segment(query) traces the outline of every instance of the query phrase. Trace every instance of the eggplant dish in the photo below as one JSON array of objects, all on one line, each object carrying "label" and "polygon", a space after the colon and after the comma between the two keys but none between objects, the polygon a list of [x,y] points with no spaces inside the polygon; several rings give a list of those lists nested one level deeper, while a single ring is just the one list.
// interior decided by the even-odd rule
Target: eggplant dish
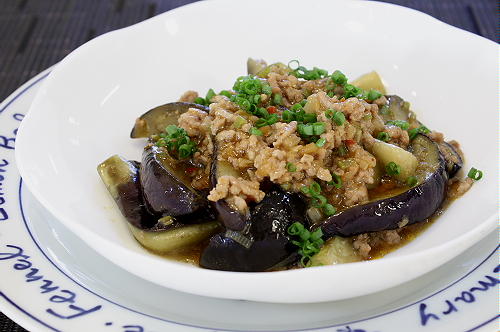
[{"label": "eggplant dish", "polygon": [[98,173],[126,220],[132,234],[142,246],[155,253],[191,262],[204,268],[231,271],[267,271],[351,262],[377,258],[409,241],[439,213],[447,201],[464,193],[483,173],[473,168],[465,177],[461,171],[464,158],[457,142],[444,140],[443,134],[429,129],[418,121],[408,102],[396,95],[388,95],[377,72],[371,72],[350,83],[344,74],[337,70],[331,73],[319,68],[307,69],[295,61],[267,65],[264,61],[248,59],[248,75],[237,78],[232,88],[217,93],[211,89],[201,98],[196,91],[188,91],[177,101],[151,109],[137,119],[130,135],[134,139],[147,139],[141,161],[131,161],[114,154],[98,166]]}]

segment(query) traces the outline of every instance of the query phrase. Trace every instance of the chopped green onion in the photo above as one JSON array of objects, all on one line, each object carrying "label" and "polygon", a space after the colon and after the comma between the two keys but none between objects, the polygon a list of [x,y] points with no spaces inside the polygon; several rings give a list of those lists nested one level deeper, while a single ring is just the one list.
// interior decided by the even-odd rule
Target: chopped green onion
[{"label": "chopped green onion", "polygon": [[243,125],[247,123],[247,122],[243,117],[239,116],[238,116],[235,121],[234,120],[233,127],[234,127],[238,129],[242,127]]},{"label": "chopped green onion", "polygon": [[482,171],[477,169],[473,167],[469,170],[469,171],[467,175],[470,178],[476,181],[480,180],[483,176],[483,172]]},{"label": "chopped green onion", "polygon": [[342,180],[340,176],[334,173],[332,175],[332,181],[331,181],[326,184],[331,185],[332,185],[337,188],[341,188],[342,186]]},{"label": "chopped green onion", "polygon": [[196,143],[190,140],[190,138],[185,130],[175,125],[170,125],[165,128],[165,132],[159,134],[160,138],[154,145],[161,147],[167,147],[168,152],[172,154],[180,159],[184,159],[189,157],[197,151]]},{"label": "chopped green onion", "polygon": [[228,98],[231,98],[232,94],[230,91],[226,90],[222,90],[219,94],[220,95],[222,95]]},{"label": "chopped green onion", "polygon": [[330,216],[336,213],[336,208],[332,205],[328,203],[329,204],[325,204],[324,208],[323,206],[323,211],[326,216]]},{"label": "chopped green onion", "polygon": [[334,123],[338,126],[339,126],[343,125],[346,119],[344,113],[339,111],[333,111],[331,118]]},{"label": "chopped green onion", "polygon": [[323,238],[322,240],[323,234],[321,227],[317,229],[313,232],[311,232],[305,228],[301,223],[295,222],[287,229],[288,234],[297,238],[296,240],[292,240],[291,243],[299,247],[298,252],[302,257],[300,261],[303,266],[307,266],[307,264],[310,260],[313,255],[319,252],[321,247],[324,243]]},{"label": "chopped green onion", "polygon": [[344,87],[344,98],[358,97],[359,96],[363,93],[363,90],[351,84],[346,84]]},{"label": "chopped green onion", "polygon": [[262,131],[254,127],[253,126],[250,130],[250,134],[253,135],[257,136],[261,136],[263,135]]},{"label": "chopped green onion", "polygon": [[326,139],[325,138],[321,138],[317,140],[315,144],[319,147],[323,147],[326,142]]},{"label": "chopped green onion", "polygon": [[[291,60],[290,62],[289,60],[288,67],[292,70],[297,70],[300,65],[299,61],[297,60]],[[292,64],[294,64],[294,68],[292,68]]]},{"label": "chopped green onion", "polygon": [[336,84],[341,85],[345,85],[347,82],[348,81],[346,76],[340,71],[339,70],[335,70],[332,74],[331,77],[332,81]]},{"label": "chopped green onion", "polygon": [[313,207],[318,207],[316,208],[323,207],[327,202],[327,198],[322,195],[316,195],[315,197],[314,195],[311,203]]},{"label": "chopped green onion", "polygon": [[386,173],[391,176],[397,175],[401,173],[401,167],[397,164],[396,163],[391,161],[385,166],[386,172]]},{"label": "chopped green onion", "polygon": [[316,114],[312,113],[306,113],[303,115],[303,119],[302,119],[304,123],[312,123],[317,121],[317,117]]},{"label": "chopped green onion", "polygon": [[409,187],[411,187],[415,186],[418,182],[418,180],[416,176],[411,176],[409,177],[408,177],[406,182]]},{"label": "chopped green onion", "polygon": [[205,105],[205,99],[200,97],[196,97],[198,98],[195,98],[194,103],[201,105]]},{"label": "chopped green onion", "polygon": [[317,182],[313,181],[309,188],[310,188],[310,192],[312,196],[319,195],[321,192],[321,188],[319,184]]},{"label": "chopped green onion", "polygon": [[312,126],[314,135],[321,135],[325,130],[325,124],[322,122],[315,122],[317,123],[313,123]]},{"label": "chopped green onion", "polygon": [[297,168],[296,169],[296,165],[290,162],[289,161],[286,165],[287,170],[290,172],[295,172]]},{"label": "chopped green onion", "polygon": [[401,120],[389,120],[391,121],[387,121],[386,124],[391,125],[397,126],[398,127],[404,130],[406,130],[410,127],[409,126],[408,122]]},{"label": "chopped green onion", "polygon": [[379,132],[377,136],[378,139],[384,142],[386,142],[390,140],[390,136],[389,133],[385,132]]},{"label": "chopped green onion", "polygon": [[413,140],[419,133],[426,134],[430,133],[430,130],[426,127],[422,125],[422,126],[408,130],[408,132],[410,140]]},{"label": "chopped green onion", "polygon": [[288,123],[294,120],[294,113],[293,113],[289,110],[284,110],[282,114],[282,119],[283,121]]},{"label": "chopped green onion", "polygon": [[383,95],[379,91],[372,89],[367,93],[366,99],[372,101],[377,99],[381,97]]},{"label": "chopped green onion", "polygon": [[310,187],[308,186],[303,186],[302,185],[301,190],[305,195],[308,195],[310,192]]},{"label": "chopped green onion", "polygon": [[279,94],[274,94],[273,97],[273,104],[276,105],[281,105],[282,103],[282,96]]},{"label": "chopped green onion", "polygon": [[211,99],[216,95],[215,91],[213,89],[209,89],[206,95],[205,99],[207,103],[210,103]]},{"label": "chopped green onion", "polygon": [[293,105],[292,105],[291,109],[290,107],[291,110],[296,112],[304,108],[303,107],[300,103],[298,103]]}]

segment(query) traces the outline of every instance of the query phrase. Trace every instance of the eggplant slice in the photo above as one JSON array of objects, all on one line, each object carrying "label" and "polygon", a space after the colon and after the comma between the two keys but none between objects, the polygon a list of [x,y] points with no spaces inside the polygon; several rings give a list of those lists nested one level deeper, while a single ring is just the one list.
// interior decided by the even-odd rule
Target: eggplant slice
[{"label": "eggplant slice", "polygon": [[436,143],[425,135],[419,134],[411,143],[410,150],[417,158],[419,162],[415,175],[418,180],[417,185],[399,195],[355,206],[340,212],[314,227],[321,227],[326,239],[336,235],[345,236],[351,236],[363,233],[392,229],[396,229],[404,224],[410,224],[426,220],[440,207],[445,197],[446,185],[448,178],[445,168],[445,161]]},{"label": "eggplant slice", "polygon": [[152,227],[158,221],[147,212],[143,200],[139,180],[139,163],[135,161],[127,161],[116,154],[98,165],[97,169],[100,176],[112,197],[115,201],[123,215],[129,223],[138,228],[145,229]]},{"label": "eggplant slice", "polygon": [[228,229],[224,232],[217,234],[211,238],[209,243],[201,255],[200,266],[205,268],[218,270],[250,272],[265,271],[278,265],[291,263],[298,258],[296,245],[291,244],[287,232],[288,227],[295,222],[306,223],[305,216],[306,204],[298,194],[283,191],[279,186],[275,186],[266,195],[262,201],[251,210],[251,225],[248,230],[240,232]]},{"label": "eggplant slice", "polygon": [[208,201],[204,196],[190,185],[191,180],[186,173],[187,168],[191,166],[188,161],[178,160],[170,156],[166,149],[151,145],[144,150],[140,170],[140,182],[147,209],[151,214],[159,217],[164,216],[176,216],[191,215],[195,213],[201,214],[203,216],[206,212],[210,214]]},{"label": "eggplant slice", "polygon": [[[235,210],[223,199],[212,203],[218,215],[218,219],[226,228],[237,231],[242,231],[250,222],[250,214],[243,214]],[[211,168],[210,179],[211,187],[214,188],[221,176],[233,176],[237,178],[242,175],[232,167],[232,165],[225,161],[217,160],[217,144],[214,142],[214,156]]]},{"label": "eggplant slice", "polygon": [[[159,220],[154,216],[148,213],[143,200],[139,179],[139,163],[135,161],[128,161],[115,155],[97,166],[99,175],[124,216],[128,221],[127,225],[137,241],[146,248],[157,253],[162,253],[196,244],[208,238],[220,229],[220,225],[215,221],[210,220],[210,215],[206,214],[202,223],[187,225],[172,217],[164,217]],[[188,215],[184,218],[202,221],[192,215]]]},{"label": "eggplant slice", "polygon": [[131,138],[146,138],[156,134],[163,132],[168,125],[177,125],[179,115],[185,112],[190,108],[195,108],[208,113],[210,108],[202,105],[192,103],[178,102],[173,103],[170,103],[159,106],[152,109],[140,116],[136,121],[130,135]]}]

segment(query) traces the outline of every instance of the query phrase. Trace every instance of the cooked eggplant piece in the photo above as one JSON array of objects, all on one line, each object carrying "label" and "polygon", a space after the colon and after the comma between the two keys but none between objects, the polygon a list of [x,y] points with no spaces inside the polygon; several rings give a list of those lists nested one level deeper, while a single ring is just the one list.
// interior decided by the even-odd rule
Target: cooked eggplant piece
[{"label": "cooked eggplant piece", "polygon": [[139,163],[134,161],[128,161],[115,154],[97,166],[97,170],[106,187],[118,206],[121,212],[128,222],[135,227],[142,228],[147,228],[151,227],[156,223],[156,219],[148,213],[145,208],[141,192],[138,173],[139,169]]},{"label": "cooked eggplant piece", "polygon": [[179,115],[185,112],[190,108],[195,108],[209,113],[208,107],[199,104],[180,102],[175,102],[159,106],[152,109],[140,116],[136,121],[130,135],[131,138],[146,138],[154,134],[159,134],[165,130],[168,125],[177,125]]},{"label": "cooked eggplant piece", "polygon": [[362,233],[392,229],[397,229],[402,221],[410,224],[426,220],[440,207],[445,197],[445,193],[448,176],[445,170],[445,162],[436,143],[425,135],[419,134],[411,143],[410,150],[418,159],[418,164],[415,174],[418,180],[417,185],[406,191],[395,196],[355,206],[340,212],[328,218],[322,223],[313,228],[321,227],[326,238],[336,235],[345,236],[351,236]]},{"label": "cooked eggplant piece", "polygon": [[247,61],[247,73],[250,75],[255,75],[267,67],[267,63],[263,60],[262,59],[258,59],[248,58]]},{"label": "cooked eggplant piece", "polygon": [[165,253],[182,248],[189,247],[205,240],[220,230],[220,224],[215,221],[211,221],[198,224],[186,225],[181,223],[175,222],[169,227],[155,227],[147,230],[138,228],[131,224],[129,224],[129,229],[138,242],[146,248],[157,253]]},{"label": "cooked eggplant piece", "polygon": [[331,265],[348,263],[360,261],[363,259],[359,254],[353,247],[352,241],[350,238],[346,238],[338,236],[334,236],[326,241],[318,253],[311,258],[310,265],[314,266]]},{"label": "cooked eggplant piece", "polygon": [[[241,213],[232,208],[225,200],[220,200],[213,203],[218,216],[218,219],[226,228],[237,231],[242,231],[250,221],[250,215]],[[213,189],[221,176],[233,176],[237,178],[242,175],[232,167],[232,165],[225,161],[221,161],[214,157],[211,168],[210,181]],[[214,156],[217,156],[217,144],[214,143]]]},{"label": "cooked eggplant piece", "polygon": [[462,167],[463,165],[463,161],[461,155],[452,145],[447,142],[443,142],[438,144],[440,150],[443,155],[446,162],[446,171],[448,172],[449,178],[453,178]]},{"label": "cooked eggplant piece", "polygon": [[387,95],[386,97],[388,101],[386,106],[380,110],[380,114],[385,122],[392,120],[396,120],[409,121],[410,114],[409,103],[405,102],[403,99],[396,95]]},{"label": "cooked eggplant piece", "polygon": [[190,165],[188,161],[179,160],[172,158],[166,150],[150,144],[143,152],[142,161],[140,168],[140,182],[147,209],[152,214],[159,217],[164,216],[176,216],[191,215],[195,213],[204,215],[209,208],[208,201],[197,191],[190,184],[190,178],[186,175],[186,170]]},{"label": "cooked eggplant piece", "polygon": [[267,193],[263,200],[251,210],[251,225],[248,231],[237,232],[232,230],[217,234],[211,238],[209,244],[202,253],[199,265],[205,268],[230,271],[242,271],[249,272],[264,271],[284,262],[289,263],[298,258],[296,252],[298,248],[290,242],[287,232],[288,227],[295,222],[305,223],[305,216],[306,204],[298,194],[286,192],[277,186]]},{"label": "cooked eggplant piece", "polygon": [[[219,230],[220,226],[217,222],[213,221],[206,222],[206,218],[203,223],[191,225],[186,225],[171,217],[164,217],[158,221],[156,217],[148,213],[144,204],[139,181],[139,163],[134,161],[128,161],[116,155],[115,155],[98,165],[97,169],[102,180],[124,216],[128,221],[127,225],[138,242],[148,249],[157,252],[161,253],[195,244],[208,238]],[[190,219],[196,219],[196,216],[185,216]],[[204,216],[210,218],[210,214]]]}]

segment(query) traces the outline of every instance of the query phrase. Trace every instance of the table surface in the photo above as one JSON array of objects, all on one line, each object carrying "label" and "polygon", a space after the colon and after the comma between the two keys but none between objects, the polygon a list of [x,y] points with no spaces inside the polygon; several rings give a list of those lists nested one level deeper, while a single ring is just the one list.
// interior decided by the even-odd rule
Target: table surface
[{"label": "table surface", "polygon": [[[43,70],[59,61],[76,48],[91,39],[103,33],[128,26],[169,10],[196,1],[190,0],[52,0],[48,1],[38,0],[4,0],[0,12],[0,100],[4,99],[23,83]],[[499,3],[494,0],[385,0],[389,2],[416,9],[429,14],[445,22],[498,42]],[[0,332],[16,332],[25,330],[0,313]]]}]

